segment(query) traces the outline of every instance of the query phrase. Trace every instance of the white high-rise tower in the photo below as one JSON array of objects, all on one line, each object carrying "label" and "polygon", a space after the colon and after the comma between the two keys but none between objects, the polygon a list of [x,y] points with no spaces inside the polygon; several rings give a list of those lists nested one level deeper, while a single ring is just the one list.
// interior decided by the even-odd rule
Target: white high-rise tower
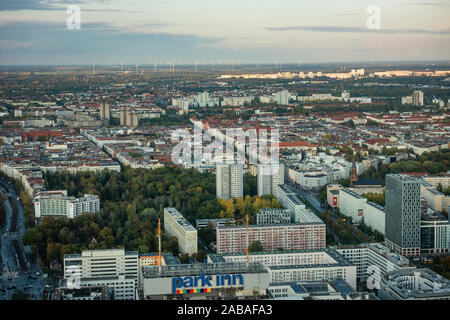
[{"label": "white high-rise tower", "polygon": [[243,164],[223,164],[216,166],[216,192],[217,198],[225,199],[243,197]]}]

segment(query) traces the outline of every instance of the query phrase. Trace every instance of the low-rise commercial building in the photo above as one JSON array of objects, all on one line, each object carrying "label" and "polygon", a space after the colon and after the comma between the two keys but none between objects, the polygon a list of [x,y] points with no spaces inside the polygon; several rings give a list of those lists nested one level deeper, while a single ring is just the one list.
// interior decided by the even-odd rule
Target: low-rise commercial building
[{"label": "low-rise commercial building", "polygon": [[354,192],[347,188],[345,188],[340,190],[339,197],[339,208],[341,213],[346,216],[352,218],[353,222],[360,223],[362,222],[364,215],[364,207],[367,202],[367,199]]},{"label": "low-rise commercial building", "polygon": [[102,286],[98,287],[85,287],[77,289],[75,288],[71,289],[67,288],[59,288],[55,289],[55,292],[53,300],[60,300],[83,301],[106,300],[110,300],[109,290],[107,286]]},{"label": "low-rise commercial building", "polygon": [[342,279],[349,284],[352,289],[356,291],[356,267],[340,255],[332,255],[327,256],[332,258],[330,262],[328,259],[318,264],[306,264],[277,266],[271,266],[267,268],[269,272],[271,283],[280,283],[300,281],[304,282],[328,279]]},{"label": "low-rise commercial building", "polygon": [[438,213],[434,212],[426,212],[421,214],[420,237],[420,246],[421,254],[440,253],[446,253],[450,252],[450,221],[442,215]]},{"label": "low-rise commercial building", "polygon": [[343,279],[327,279],[323,280],[302,282],[295,282],[280,284],[271,284],[268,290],[272,298],[276,300],[379,300],[374,294],[366,292],[358,292],[350,287]]},{"label": "low-rise commercial building", "polygon": [[235,219],[229,218],[220,218],[218,219],[197,219],[196,222],[196,228],[198,231],[203,230],[207,228],[209,224],[211,224],[213,229],[215,230],[217,226],[231,225],[235,225],[236,223]]},{"label": "low-rise commercial building", "polygon": [[364,217],[363,219],[363,223],[368,226],[373,230],[375,230],[384,235],[385,231],[385,208],[380,205],[376,203],[372,202],[367,202],[364,206],[363,213]]},{"label": "low-rise commercial building", "polygon": [[144,299],[204,299],[213,297],[230,298],[249,298],[261,296],[265,298],[269,284],[269,278],[268,273],[262,264],[256,263],[251,263],[247,265],[244,263],[197,263],[188,265],[168,266],[162,267],[160,272],[158,267],[144,267],[142,271],[143,295]]},{"label": "low-rise commercial building", "polygon": [[405,257],[393,252],[383,245],[379,243],[370,243],[351,246],[343,246],[335,247],[336,251],[357,267],[357,280],[360,282],[365,283],[370,276],[377,272],[379,272],[378,276],[383,276],[389,272],[406,269],[414,269],[415,267],[409,263],[409,260]]},{"label": "low-rise commercial building", "polygon": [[[262,263],[269,271],[271,285],[274,283],[286,283],[294,281],[315,281],[332,278],[345,280],[355,291],[356,285],[356,266],[352,264],[335,250],[329,250],[322,249],[318,250],[298,250],[279,252],[251,252],[249,255],[249,262],[255,262]],[[246,261],[246,254],[216,254],[208,255],[208,261],[212,263],[225,262],[242,263]]]},{"label": "low-rise commercial building", "polygon": [[90,287],[107,286],[112,292],[114,299],[125,300],[132,300],[136,299],[136,289],[138,285],[138,252],[127,252],[123,249],[109,249],[107,250],[85,250],[80,254],[72,254],[64,255],[64,279],[67,281],[77,277],[80,287]]},{"label": "low-rise commercial building", "polygon": [[413,270],[402,270],[390,272],[381,279],[381,287],[378,293],[379,297],[384,300],[450,300],[450,280],[446,279],[434,272],[428,269],[417,269]]},{"label": "low-rise commercial building", "polygon": [[329,206],[333,208],[338,207],[339,207],[339,193],[342,188],[343,188],[341,185],[337,184],[332,184],[327,186],[327,202]]},{"label": "low-rise commercial building", "polygon": [[373,230],[375,230],[384,235],[385,231],[385,208],[373,202],[368,202],[366,198],[348,188],[339,189],[339,199],[338,206],[341,213],[346,216],[351,218],[354,223],[362,223],[368,226]]}]

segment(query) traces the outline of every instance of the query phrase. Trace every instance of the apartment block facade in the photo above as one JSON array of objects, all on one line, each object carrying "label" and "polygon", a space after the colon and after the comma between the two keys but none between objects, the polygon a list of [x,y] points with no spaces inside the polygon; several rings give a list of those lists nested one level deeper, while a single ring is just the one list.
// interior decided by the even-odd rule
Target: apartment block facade
[{"label": "apartment block facade", "polygon": [[[257,241],[261,243],[264,251],[293,250],[308,250],[321,249],[325,248],[326,234],[326,226],[322,223],[292,223],[294,224],[264,225],[252,225],[248,227],[248,246]],[[217,253],[241,253],[246,251],[247,245],[247,231],[245,226],[223,226],[217,228]]]}]

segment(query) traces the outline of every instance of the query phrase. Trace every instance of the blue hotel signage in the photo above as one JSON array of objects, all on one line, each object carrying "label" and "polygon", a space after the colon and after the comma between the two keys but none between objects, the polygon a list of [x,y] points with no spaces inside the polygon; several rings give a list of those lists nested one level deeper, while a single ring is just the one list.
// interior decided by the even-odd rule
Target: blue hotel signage
[{"label": "blue hotel signage", "polygon": [[222,275],[218,272],[214,275],[206,275],[202,272],[200,276],[196,276],[176,277],[172,278],[172,293],[175,294],[190,293],[211,292],[211,287],[217,287],[230,286],[243,285],[243,276],[240,274],[226,274]]}]

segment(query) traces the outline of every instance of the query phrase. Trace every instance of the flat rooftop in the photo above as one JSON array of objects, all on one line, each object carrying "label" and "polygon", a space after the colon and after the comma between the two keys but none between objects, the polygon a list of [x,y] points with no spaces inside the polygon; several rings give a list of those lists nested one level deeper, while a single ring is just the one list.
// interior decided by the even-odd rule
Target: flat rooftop
[{"label": "flat rooftop", "polygon": [[166,212],[186,231],[196,231],[196,229],[191,225],[189,221],[185,218],[174,208],[166,208],[165,207],[164,212]]},{"label": "flat rooftop", "polygon": [[[248,227],[249,229],[254,228],[261,228],[282,227],[291,227],[300,226],[315,225],[324,224],[323,221],[319,221],[321,222],[313,222],[293,223],[272,224],[259,224],[249,225]],[[223,225],[225,226],[218,226],[217,229],[235,228],[237,229],[246,228],[246,226],[244,225],[231,226],[227,226]]]},{"label": "flat rooftop", "polygon": [[267,273],[265,267],[260,263],[249,263],[248,266],[244,263],[228,262],[220,262],[218,263],[202,263],[186,264],[162,266],[160,272],[158,266],[146,267],[142,267],[142,274],[144,278],[158,278],[184,276],[196,276],[204,273],[207,275],[216,275],[218,271],[221,274],[232,274],[237,273],[241,274],[258,273]]},{"label": "flat rooftop", "polygon": [[347,188],[344,188],[340,190],[358,199],[366,199],[366,198],[351,190]]}]

